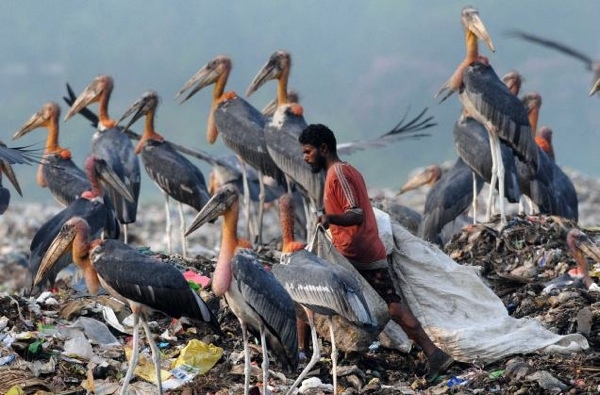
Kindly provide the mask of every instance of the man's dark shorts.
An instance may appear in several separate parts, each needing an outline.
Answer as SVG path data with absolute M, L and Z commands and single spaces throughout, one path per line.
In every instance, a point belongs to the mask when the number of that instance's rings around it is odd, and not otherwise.
M 389 273 L 389 269 L 385 268 L 380 269 L 366 270 L 359 270 L 359 272 L 364 278 L 384 300 L 388 305 L 391 303 L 401 303 L 401 297 L 396 293 L 394 285 Z

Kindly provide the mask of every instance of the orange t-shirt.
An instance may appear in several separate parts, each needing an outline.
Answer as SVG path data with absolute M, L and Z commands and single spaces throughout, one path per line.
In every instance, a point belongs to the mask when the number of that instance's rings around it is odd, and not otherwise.
M 345 162 L 339 162 L 328 168 L 324 189 L 324 206 L 326 214 L 341 214 L 351 209 L 361 209 L 363 216 L 363 224 L 350 226 L 339 226 L 331 224 L 329 228 L 331 232 L 334 246 L 346 257 L 354 261 L 365 263 L 370 263 L 386 258 L 385 247 L 379 236 L 375 215 L 371 205 L 364 179 L 358 170 Z

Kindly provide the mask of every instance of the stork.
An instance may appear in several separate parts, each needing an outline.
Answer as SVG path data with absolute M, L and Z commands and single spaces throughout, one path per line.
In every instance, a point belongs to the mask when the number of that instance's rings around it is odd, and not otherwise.
M 189 226 L 187 236 L 207 222 L 215 220 L 219 215 L 223 216 L 221 247 L 212 280 L 212 289 L 216 296 L 224 296 L 229 306 L 240 322 L 244 344 L 245 368 L 244 395 L 248 395 L 250 379 L 250 356 L 247 329 L 259 333 L 262 349 L 263 360 L 262 364 L 264 392 L 267 393 L 269 360 L 267 347 L 288 370 L 295 370 L 298 362 L 298 343 L 294 302 L 286 290 L 275 278 L 272 273 L 265 270 L 252 250 L 248 249 L 249 243 L 238 239 L 237 230 L 239 211 L 239 192 L 232 184 L 225 184 L 219 188 Z
M 100 181 L 109 185 L 126 199 L 134 199 L 128 189 L 112 171 L 102 159 L 90 155 L 86 160 L 84 168 L 90 184 L 90 189 L 84 192 L 68 206 L 55 215 L 40 227 L 32 239 L 30 246 L 30 255 L 28 266 L 34 277 L 38 271 L 44 255 L 54 239 L 59 233 L 62 226 L 73 217 L 83 217 L 87 222 L 92 235 L 96 237 L 103 233 L 108 236 L 117 238 L 119 234 L 119 227 L 112 211 L 105 205 Z M 73 258 L 67 254 L 54 265 L 53 269 L 42 276 L 37 283 L 46 279 L 52 286 L 58 272 L 71 263 Z
M 73 162 L 71 150 L 59 146 L 59 126 L 60 108 L 56 102 L 49 102 L 43 105 L 41 109 L 31 116 L 25 124 L 13 135 L 12 139 L 19 139 L 35 129 L 43 127 L 47 128 L 47 139 L 42 161 L 39 166 L 37 174 L 37 182 L 40 187 L 49 189 L 56 200 L 63 206 L 67 206 L 85 191 L 90 189 L 90 183 L 84 171 Z
M 538 157 L 526 112 L 522 105 L 495 73 L 485 57 L 479 56 L 477 39 L 483 40 L 491 50 L 495 50 L 487 31 L 480 18 L 477 10 L 473 7 L 468 6 L 463 8 L 461 15 L 461 20 L 465 29 L 467 54 L 463 61 L 452 76 L 434 96 L 438 97 L 442 92 L 448 90 L 447 94 L 441 98 L 442 102 L 455 91 L 459 90 L 461 103 L 469 115 L 484 125 L 489 133 L 493 167 L 491 185 L 498 183 L 500 196 L 505 196 L 504 187 L 504 175 L 505 171 L 501 157 L 500 139 L 505 141 L 526 164 L 532 168 L 532 173 L 536 172 L 538 164 Z M 500 199 L 501 224 L 506 225 L 504 200 Z M 492 199 L 493 189 L 491 187 L 488 202 Z
M 159 310 L 174 318 L 185 317 L 208 324 L 215 332 L 220 333 L 218 321 L 206 304 L 191 288 L 181 272 L 170 264 L 148 256 L 134 248 L 118 240 L 91 240 L 93 232 L 86 220 L 80 217 L 73 217 L 63 225 L 45 253 L 40 266 L 35 276 L 34 284 L 37 284 L 48 270 L 67 252 L 72 252 L 73 259 L 83 272 L 87 287 L 92 294 L 96 294 L 100 285 L 113 296 L 129 304 L 134 317 L 133 340 L 133 351 L 120 394 L 125 395 L 137 364 L 139 353 L 139 327 L 141 322 L 151 349 L 156 371 L 156 381 L 159 393 L 163 395 L 160 367 L 160 354 L 147 323 L 147 316 L 150 310 Z
M 77 98 L 70 108 L 64 119 L 65 122 L 81 110 L 90 104 L 98 102 L 99 106 L 99 119 L 97 131 L 93 137 L 91 151 L 98 157 L 104 159 L 114 172 L 128 188 L 134 199 L 130 201 L 125 200 L 121 195 L 109 188 L 109 193 L 117 214 L 119 221 L 123 226 L 125 243 L 128 239 L 128 224 L 136 222 L 137 211 L 140 188 L 140 177 L 139 160 L 135 154 L 133 146 L 127 135 L 117 126 L 115 121 L 108 116 L 108 105 L 114 85 L 112 77 L 105 75 L 99 75 L 89 84 Z
M 260 186 L 257 239 L 258 244 L 262 244 L 262 220 L 265 197 L 263 174 L 273 178 L 282 185 L 286 179 L 280 169 L 273 161 L 267 150 L 264 134 L 264 130 L 266 119 L 263 114 L 233 92 L 225 92 L 225 87 L 232 68 L 231 59 L 225 55 L 218 55 L 201 68 L 184 86 L 177 94 L 176 98 L 180 97 L 185 91 L 190 90 L 186 97 L 180 102 L 183 103 L 204 87 L 215 84 L 207 129 L 207 141 L 212 144 L 220 133 L 226 145 L 238 155 L 242 161 L 256 169 L 259 173 Z M 244 176 L 245 183 L 244 193 L 246 212 L 246 226 L 249 226 L 249 209 L 250 201 L 247 184 L 247 177 Z
M 165 198 L 165 206 L 167 222 L 166 227 L 169 253 L 171 253 L 171 223 L 169 205 L 169 196 L 179 202 L 180 227 L 183 256 L 186 257 L 185 219 L 182 204 L 186 204 L 199 212 L 209 199 L 209 194 L 204 176 L 200 169 L 172 147 L 154 128 L 154 119 L 159 100 L 158 94 L 154 91 L 147 91 L 137 100 L 130 107 L 117 122 L 118 125 L 123 119 L 132 116 L 124 129 L 128 130 L 130 126 L 143 116 L 146 117 L 144 132 L 135 150 L 136 154 L 140 155 L 144 166 L 148 175 L 161 190 Z
M 368 329 L 378 330 L 378 323 L 371 313 L 358 281 L 353 273 L 344 267 L 328 262 L 305 249 L 305 245 L 294 240 L 293 232 L 294 226 L 294 215 L 293 198 L 289 193 L 279 198 L 280 214 L 283 237 L 282 259 L 281 264 L 273 266 L 272 271 L 278 281 L 282 283 L 294 301 L 304 306 L 311 330 L 313 350 L 311 359 L 286 394 L 291 394 L 320 358 L 320 351 L 314 319 L 315 313 L 327 316 L 329 321 L 331 342 L 331 353 L 334 394 L 337 394 L 337 351 L 333 327 L 332 315 L 339 315 L 353 324 Z

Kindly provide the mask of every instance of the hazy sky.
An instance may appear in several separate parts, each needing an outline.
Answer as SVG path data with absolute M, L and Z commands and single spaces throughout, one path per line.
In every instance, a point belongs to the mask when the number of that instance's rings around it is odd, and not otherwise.
M 393 127 L 409 108 L 412 115 L 427 107 L 438 123 L 428 139 L 398 143 L 384 149 L 359 153 L 347 158 L 363 172 L 370 187 L 399 187 L 413 168 L 456 158 L 452 140 L 452 128 L 461 108 L 456 95 L 439 105 L 432 95 L 449 77 L 464 56 L 464 36 L 460 22 L 461 8 L 469 3 L 453 1 L 355 1 L 341 0 L 216 2 L 183 0 L 174 2 L 138 0 L 132 1 L 105 0 L 101 1 L 65 1 L 44 3 L 29 1 L 5 1 L 0 16 L 1 45 L 0 74 L 0 107 L 3 131 L 0 137 L 11 146 L 45 141 L 45 132 L 37 131 L 14 143 L 9 137 L 48 100 L 62 103 L 65 82 L 70 82 L 78 94 L 97 74 L 111 74 L 116 82 L 109 111 L 115 119 L 146 90 L 155 89 L 163 98 L 155 128 L 170 140 L 217 155 L 228 151 L 221 141 L 210 147 L 204 138 L 212 87 L 180 106 L 172 97 L 201 66 L 220 52 L 232 56 L 234 67 L 227 89 L 243 94 L 252 79 L 274 50 L 286 49 L 294 56 L 289 88 L 299 90 L 307 121 L 328 124 L 342 141 L 373 137 Z M 593 57 L 600 56 L 599 28 L 600 2 L 591 0 L 572 2 L 540 0 L 518 1 L 473 1 L 496 46 L 496 54 L 481 48 L 499 75 L 516 68 L 526 79 L 522 92 L 537 91 L 544 97 L 539 124 L 553 127 L 558 164 L 600 177 L 600 163 L 597 152 L 600 140 L 600 98 L 588 98 L 591 76 L 582 62 L 550 50 L 509 37 L 506 33 L 515 28 L 564 42 Z M 93 131 L 80 116 L 61 124 L 60 144 L 72 148 L 78 163 L 83 163 Z M 27 200 L 51 197 L 33 183 L 36 168 L 20 167 L 16 168 Z M 247 100 L 260 109 L 276 94 L 273 81 Z M 158 190 L 144 174 L 144 200 L 160 199 Z M 207 173 L 209 168 L 197 162 Z

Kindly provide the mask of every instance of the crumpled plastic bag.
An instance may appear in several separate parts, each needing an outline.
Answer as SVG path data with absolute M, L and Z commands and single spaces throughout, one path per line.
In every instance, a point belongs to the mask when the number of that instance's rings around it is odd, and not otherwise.
M 223 349 L 212 344 L 207 344 L 196 339 L 192 339 L 188 343 L 182 350 L 179 356 L 171 365 L 171 378 L 163 382 L 162 386 L 165 390 L 177 388 L 191 380 L 198 374 L 203 374 L 210 370 L 220 359 L 223 353 Z
M 172 363 L 171 367 L 172 369 L 185 364 L 198 369 L 201 375 L 211 369 L 221 357 L 223 353 L 223 349 L 212 344 L 207 344 L 196 339 L 192 339 L 182 350 L 178 358 Z

